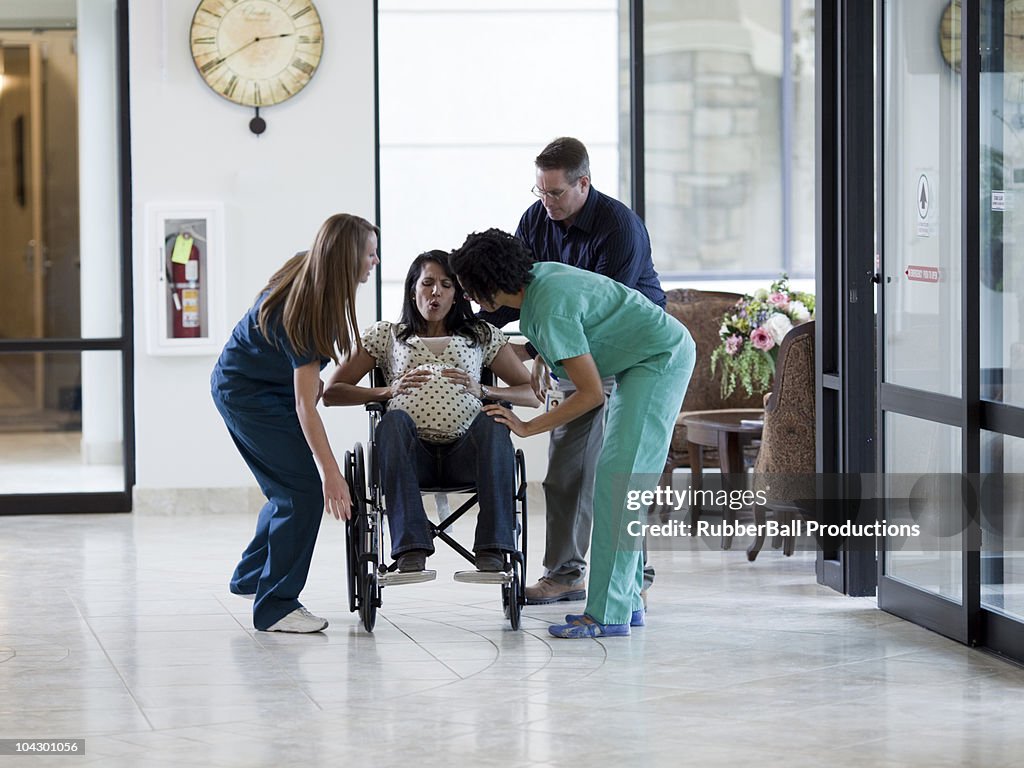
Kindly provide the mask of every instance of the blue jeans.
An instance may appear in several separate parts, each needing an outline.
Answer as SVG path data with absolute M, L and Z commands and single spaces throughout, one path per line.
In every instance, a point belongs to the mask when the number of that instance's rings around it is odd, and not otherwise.
M 451 487 L 476 484 L 479 498 L 479 510 L 473 551 L 498 550 L 510 552 L 515 550 L 515 482 L 514 453 L 508 428 L 481 412 L 463 437 L 450 444 L 427 443 L 419 438 L 412 418 L 405 411 L 394 410 L 384 415 L 376 431 L 377 455 L 392 541 L 391 556 L 395 558 L 409 550 L 434 551 L 433 540 L 420 493 L 420 487 Z

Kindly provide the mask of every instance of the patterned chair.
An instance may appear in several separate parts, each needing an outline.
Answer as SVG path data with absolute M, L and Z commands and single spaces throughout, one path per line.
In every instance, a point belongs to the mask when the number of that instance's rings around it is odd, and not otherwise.
M 720 342 L 719 333 L 722 317 L 743 297 L 736 293 L 703 291 L 692 289 L 674 289 L 667 292 L 666 310 L 686 326 L 696 343 L 696 364 L 676 424 L 660 484 L 668 487 L 671 483 L 672 472 L 675 468 L 691 466 L 687 448 L 686 428 L 682 423 L 683 417 L 697 412 L 728 409 L 759 409 L 763 407 L 763 395 L 748 396 L 740 386 L 727 398 L 723 398 L 721 392 L 721 369 L 713 378 L 711 372 L 711 354 Z M 706 465 L 717 465 L 717 450 L 706 449 L 704 453 Z M 662 517 L 667 518 L 668 510 L 663 508 Z
M 766 403 L 761 445 L 754 466 L 753 491 L 763 490 L 768 500 L 768 506 L 754 505 L 754 519 L 763 532 L 767 509 L 772 509 L 783 526 L 791 523 L 796 515 L 807 516 L 813 509 L 816 464 L 815 421 L 815 323 L 811 321 L 794 327 L 784 338 L 779 353 L 773 389 Z M 755 560 L 764 542 L 764 537 L 759 535 L 747 550 L 748 561 Z M 791 536 L 783 539 L 784 555 L 791 556 L 795 542 Z

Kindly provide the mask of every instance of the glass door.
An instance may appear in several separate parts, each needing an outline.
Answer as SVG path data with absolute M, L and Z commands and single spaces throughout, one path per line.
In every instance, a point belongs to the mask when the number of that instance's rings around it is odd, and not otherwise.
M 1024 645 L 1024 3 L 1020 0 L 988 0 L 982 4 L 982 51 L 992 51 L 981 66 L 979 96 L 980 184 L 979 366 L 981 373 L 980 498 L 981 554 L 980 585 L 981 631 L 986 645 L 1020 659 Z
M 972 74 L 960 59 L 961 7 L 959 0 L 883 0 L 881 16 L 881 142 L 879 168 L 881 183 L 881 268 L 879 332 L 880 418 L 883 517 L 890 523 L 918 526 L 918 535 L 885 538 L 879 558 L 878 606 L 964 642 L 973 642 L 977 598 L 972 589 L 978 553 L 971 545 L 970 524 L 975 506 L 969 483 L 961 482 L 962 473 L 972 471 L 976 425 L 970 423 L 972 388 L 977 380 L 970 358 L 969 321 L 962 309 L 970 280 L 961 267 L 966 261 L 964 232 L 969 230 L 963 188 L 970 189 L 972 156 L 965 156 L 964 83 Z
M 119 52 L 127 24 L 123 6 L 113 15 L 114 3 L 77 3 L 85 17 L 78 18 L 75 2 L 54 3 L 44 7 L 23 3 L 0 9 L 0 268 L 3 299 L 0 303 L 0 513 L 119 511 L 130 509 L 130 488 L 133 481 L 130 393 L 131 317 L 129 254 L 124 246 L 121 187 L 124 165 L 118 114 L 127 105 L 119 105 Z M 90 94 L 80 109 L 79 93 Z

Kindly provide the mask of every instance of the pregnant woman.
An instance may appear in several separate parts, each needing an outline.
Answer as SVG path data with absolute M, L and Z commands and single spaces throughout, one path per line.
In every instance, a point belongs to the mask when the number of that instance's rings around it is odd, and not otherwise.
M 481 413 L 482 400 L 497 399 L 524 405 L 538 405 L 530 384 L 530 374 L 498 329 L 474 317 L 471 306 L 451 271 L 446 252 L 435 250 L 418 255 L 407 272 L 401 322 L 378 321 L 363 334 L 361 348 L 335 370 L 323 395 L 326 405 L 348 405 L 379 401 L 389 402 L 376 433 L 382 486 L 387 503 L 393 556 L 401 572 L 422 571 L 434 547 L 419 488 L 476 484 L 481 505 L 473 548 L 478 570 L 496 571 L 502 568 L 503 553 L 514 551 L 514 452 L 508 428 Z M 357 385 L 375 366 L 382 370 L 387 386 L 367 387 Z M 510 386 L 482 386 L 481 369 L 486 366 Z

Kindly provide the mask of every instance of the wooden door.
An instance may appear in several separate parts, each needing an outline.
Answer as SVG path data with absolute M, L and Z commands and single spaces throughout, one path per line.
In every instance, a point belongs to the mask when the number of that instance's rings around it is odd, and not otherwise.
M 0 103 L 0 268 L 3 298 L 0 302 L 0 339 L 41 339 L 44 334 L 44 268 L 43 211 L 42 60 L 40 44 L 35 42 L 19 42 L 1 46 L 3 91 Z M 0 405 L 39 408 L 43 407 L 43 355 L 34 353 L 0 357 Z

